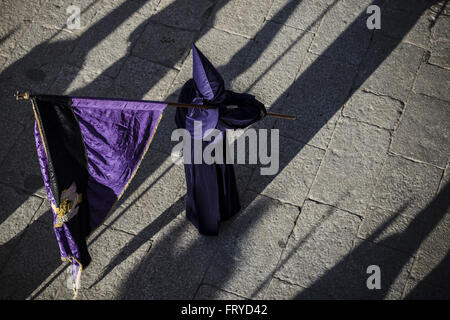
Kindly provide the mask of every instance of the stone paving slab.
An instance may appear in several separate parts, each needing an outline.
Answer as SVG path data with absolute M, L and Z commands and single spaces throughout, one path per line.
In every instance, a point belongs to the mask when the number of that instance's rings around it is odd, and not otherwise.
M 146 254 L 151 246 L 151 242 L 101 225 L 88 239 L 89 252 L 95 258 L 91 263 L 82 273 L 81 286 L 77 299 L 83 300 L 92 299 L 116 299 L 120 297 L 122 285 L 127 281 L 128 277 L 138 271 L 135 268 Z M 54 267 L 49 269 L 52 273 L 46 278 L 47 285 L 52 291 L 56 292 L 56 296 L 52 297 L 46 297 L 48 289 L 42 292 L 33 292 L 37 299 L 64 299 L 69 300 L 73 299 L 73 292 L 69 285 L 72 277 L 70 272 L 71 268 L 69 264 L 63 264 L 59 268 Z
M 282 123 L 284 130 L 284 135 L 302 142 L 324 149 L 327 147 L 339 116 L 338 112 L 347 99 L 351 87 L 351 83 L 356 73 L 356 69 L 353 65 L 346 64 L 324 56 L 319 56 L 312 54 L 308 54 L 294 83 L 290 86 L 286 103 L 281 110 L 285 113 L 297 116 L 296 120 Z
M 213 7 L 215 1 L 209 0 L 186 0 L 181 2 L 174 0 L 161 0 L 158 5 L 156 13 L 154 15 L 154 20 L 162 24 L 173 27 L 189 30 L 200 30 L 201 28 L 206 22 Z
M 331 263 L 333 267 L 328 267 L 322 270 L 320 275 L 316 274 L 313 278 L 307 278 L 314 273 L 309 272 L 304 275 L 302 280 L 310 283 L 302 289 L 298 290 L 294 299 L 399 299 L 408 276 L 413 260 L 410 256 L 399 251 L 393 250 L 381 245 L 374 244 L 369 241 L 355 240 L 357 241 L 350 241 L 346 246 L 350 252 L 341 258 L 335 257 L 336 261 Z M 381 290 L 369 290 L 366 283 L 369 276 L 366 272 L 369 265 L 378 265 L 381 269 Z M 337 229 L 337 226 L 343 227 L 345 224 L 341 223 L 335 224 L 330 219 L 338 219 L 333 212 L 330 218 L 324 223 L 318 225 L 319 228 L 323 227 L 329 229 L 323 224 L 332 223 Z M 325 244 L 326 249 L 318 248 L 323 250 L 322 256 L 331 255 L 336 255 L 336 250 Z M 330 241 L 327 234 L 324 238 L 323 242 Z M 338 250 L 344 250 L 340 246 Z M 335 239 L 330 242 L 334 243 Z
M 256 37 L 254 45 L 249 50 L 243 71 L 233 82 L 233 88 L 242 92 L 247 92 L 252 94 L 269 108 L 273 107 L 273 103 L 281 104 L 284 100 L 284 96 L 288 88 L 294 80 L 299 68 L 303 61 L 312 40 L 313 34 L 293 28 L 281 25 L 268 21 L 264 25 Z
M 102 75 L 88 69 L 82 69 L 69 65 L 64 65 L 61 69 L 58 76 L 49 91 L 52 94 L 68 94 L 78 96 L 91 96 L 106 97 L 112 95 L 111 88 L 113 85 L 113 79 L 107 76 Z
M 110 77 L 116 77 L 125 61 L 124 57 L 128 54 L 130 45 L 138 39 L 142 32 L 149 18 L 139 15 L 134 14 L 130 16 L 128 15 L 134 11 L 130 10 L 122 15 L 120 10 L 116 15 L 114 11 L 98 22 L 91 26 L 90 30 L 82 34 L 69 58 L 69 62 L 76 66 L 86 68 Z
M 89 251 L 92 257 L 95 257 L 90 265 L 83 270 L 81 281 L 81 288 L 77 298 L 82 300 L 87 299 L 116 299 L 120 296 L 122 286 L 133 273 L 137 272 L 135 268 L 151 247 L 151 242 L 139 237 L 134 236 L 101 225 L 88 239 Z M 40 268 L 46 273 L 46 278 L 42 279 L 42 285 L 37 287 L 30 295 L 29 298 L 36 299 L 64 299 L 69 300 L 73 299 L 73 292 L 70 287 L 72 279 L 71 270 L 71 265 L 67 263 L 59 263 Z M 54 236 L 53 230 L 49 229 L 42 233 L 47 236 Z M 44 261 L 48 258 L 44 256 L 39 258 L 39 261 Z M 53 258 L 53 262 L 57 262 L 58 258 Z M 52 243 L 56 243 L 55 239 L 51 239 Z M 43 225 L 41 221 L 35 224 Z M 19 258 L 24 260 L 27 256 Z M 58 253 L 57 249 L 53 252 Z
M 44 198 L 41 205 L 40 205 L 38 209 L 35 213 L 32 218 L 31 223 L 38 221 L 43 224 L 48 226 L 52 226 L 54 223 L 54 218 L 53 213 L 51 210 L 50 202 L 49 202 L 48 198 Z
M 2 129 L 2 142 L 12 146 L 12 142 L 18 139 L 26 126 L 29 126 L 31 122 L 34 118 L 34 114 L 31 105 L 25 102 L 16 100 L 14 93 L 18 90 L 26 90 L 30 88 L 26 84 L 18 85 L 5 80 L 6 81 L 0 80 L 0 103 L 3 112 L 1 122 L 6 124 Z M 7 130 L 7 128 L 11 128 L 11 130 Z
M 313 280 L 307 287 L 298 289 L 295 295 L 294 299 L 400 299 L 412 264 L 413 259 L 409 256 L 401 252 L 390 249 L 383 246 L 375 245 L 368 241 L 357 240 L 345 260 L 336 261 L 320 275 L 316 275 Z M 367 272 L 367 267 L 371 265 L 379 265 L 381 273 L 381 290 L 369 290 L 367 287 L 367 280 L 369 276 Z
M 326 154 L 311 189 L 310 198 L 357 214 L 362 215 L 375 186 L 376 181 L 386 156 L 390 140 L 390 135 L 388 131 L 343 117 L 338 123 Z
M 148 236 L 149 239 L 153 237 L 155 233 L 154 228 L 150 227 L 154 221 L 159 219 L 165 216 L 175 202 L 180 201 L 184 186 L 184 173 L 182 167 L 173 165 L 170 159 L 167 155 L 154 150 L 150 149 L 139 169 L 139 173 L 137 174 L 122 198 L 119 202 L 119 207 L 106 219 L 105 223 L 130 234 L 140 235 L 142 237 Z
M 300 295 L 302 300 L 313 300 L 332 299 L 332 296 L 327 294 L 326 292 L 312 292 L 312 290 L 307 290 L 303 287 L 280 280 L 274 277 L 271 281 L 269 286 L 264 290 L 264 299 L 273 300 L 300 300 Z
M 450 16 L 442 15 L 437 19 L 437 20 L 433 28 L 433 35 L 435 39 L 443 39 L 448 40 L 450 37 Z
M 417 280 L 409 279 L 405 288 L 404 299 L 409 300 L 450 300 L 450 293 L 447 289 L 443 289 L 436 287 L 427 285 Z
M 414 92 L 421 93 L 430 96 L 436 97 L 450 102 L 450 77 L 447 70 L 430 64 L 422 64 L 418 73 L 416 81 L 414 85 Z
M 8 137 L 11 133 L 15 133 L 15 137 L 11 137 L 11 139 L 0 139 L 0 164 L 3 160 L 5 158 L 17 139 L 19 133 L 23 132 L 24 127 L 22 124 L 14 122 L 13 118 L 8 120 L 7 117 L 0 119 L 0 137 Z M 2 101 L 0 103 L 3 107 L 6 104 Z
M 390 150 L 394 153 L 435 165 L 444 168 L 448 161 L 450 156 L 450 126 L 448 125 L 450 120 L 450 103 L 448 102 L 421 95 L 413 95 L 409 100 L 407 104 L 400 124 L 394 135 Z
M 409 94 L 424 54 L 424 49 L 402 42 L 400 43 L 396 40 L 377 34 L 376 33 L 371 43 L 359 71 L 358 76 L 357 83 L 375 93 L 386 95 L 405 101 Z
M 450 284 L 450 276 L 448 272 L 450 265 L 449 250 L 450 252 L 450 208 L 448 208 L 448 213 L 443 216 L 437 225 L 427 236 L 420 247 L 418 257 L 414 264 L 411 274 L 413 278 L 424 281 L 427 285 L 443 288 L 441 289 L 449 288 Z
M 450 41 L 444 40 L 437 40 L 433 45 L 431 51 L 431 55 L 428 62 L 435 65 L 439 66 L 443 68 L 450 69 L 450 55 L 447 54 L 450 50 Z
M 2 299 L 25 299 L 42 283 L 61 262 L 56 238 L 52 229 L 52 225 L 45 225 L 38 222 L 34 222 L 27 228 L 25 233 L 18 246 L 15 247 L 11 256 L 2 270 L 0 275 L 1 291 L 0 295 Z M 54 295 L 55 291 L 50 294 Z
M 29 26 L 29 22 L 23 22 L 22 24 L 6 23 L 2 23 L 0 27 L 0 36 L 3 40 L 0 45 L 0 54 L 2 57 L 2 59 L 8 57 L 13 51 L 16 45 L 22 34 Z
M 389 248 L 379 244 L 374 244 L 368 241 L 357 240 L 350 256 L 348 264 L 352 277 L 352 281 L 347 282 L 348 286 L 343 293 L 339 295 L 343 297 L 365 299 L 400 299 L 407 281 L 409 273 L 412 267 L 413 259 L 410 255 Z M 370 265 L 375 265 L 380 268 L 381 276 L 381 290 L 368 290 L 366 283 L 369 276 L 367 269 Z
M 177 75 L 177 72 L 173 69 L 157 64 L 148 61 L 140 58 L 131 56 L 127 59 L 122 68 L 115 81 L 114 88 L 115 96 L 120 97 L 133 99 L 154 100 L 164 100 L 167 96 L 167 90 Z
M 245 209 L 222 228 L 222 233 L 219 238 L 218 251 L 205 275 L 203 282 L 247 298 L 257 298 L 268 283 L 272 274 L 276 269 L 277 263 L 286 244 L 299 212 L 298 208 L 290 205 L 284 205 L 275 200 L 262 196 L 257 196 L 249 191 L 246 198 L 241 201 Z M 248 200 L 252 201 L 247 205 Z
M 0 77 L 2 80 L 34 92 L 46 92 L 57 77 L 61 68 L 67 61 L 68 57 L 75 46 L 76 42 L 76 37 L 73 33 L 42 26 L 37 23 L 32 23 L 28 29 L 24 31 L 21 38 L 17 43 L 16 48 L 7 61 L 5 70 L 3 70 Z
M 129 17 L 134 16 L 139 20 L 143 17 L 150 18 L 156 13 L 160 0 L 138 0 L 130 2 L 127 0 L 117 0 L 113 1 L 101 1 L 94 3 L 91 8 L 95 10 L 96 14 L 90 22 L 90 24 L 98 23 L 101 24 L 105 24 L 112 23 L 112 25 L 117 26 L 115 23 L 120 23 Z M 139 32 L 143 31 L 139 28 Z
M 1 56 L 0 54 L 0 68 L 2 68 L 5 64 L 7 60 L 7 57 L 5 56 Z
M 414 221 L 413 218 L 402 215 L 398 212 L 393 212 L 372 206 L 369 206 L 365 212 L 363 222 L 358 232 L 359 238 L 367 239 L 375 243 L 381 243 L 385 246 L 402 251 L 413 256 L 418 249 L 423 239 L 424 230 L 426 229 L 426 224 L 421 221 Z
M 239 193 L 240 198 L 242 198 L 247 190 L 249 189 L 249 185 L 252 180 L 253 174 L 253 170 L 247 166 L 243 165 L 234 165 L 235 173 L 237 181 L 237 186 Z
M 241 297 L 232 293 L 227 292 L 213 287 L 209 285 L 201 285 L 195 296 L 195 299 L 202 300 L 243 300 L 245 299 Z
M 441 192 L 445 186 L 449 184 L 450 182 L 450 162 L 449 162 L 446 167 L 443 177 L 440 184 L 438 192 Z
M 431 165 L 416 162 L 396 156 L 388 156 L 379 175 L 379 179 L 370 199 L 369 203 L 375 206 L 399 213 L 406 216 L 415 217 L 419 216 L 419 219 L 428 219 L 424 215 L 419 213 L 429 204 L 438 188 L 443 172 L 443 170 Z
M 271 0 L 262 0 L 255 2 L 249 2 L 245 0 L 234 0 L 236 1 L 219 0 L 211 17 L 209 24 L 214 27 L 228 32 L 241 35 L 253 39 L 258 32 L 264 21 L 272 2 Z
M 0 80 L 0 104 L 2 111 L 2 116 L 0 120 L 0 172 L 2 172 L 2 163 L 6 161 L 16 143 L 23 134 L 30 133 L 29 125 L 33 118 L 34 117 L 32 109 L 30 104 L 24 103 L 21 101 L 17 101 L 13 95 L 16 90 L 24 89 L 25 87 L 20 87 L 8 82 L 4 82 Z M 2 178 L 4 176 L 0 174 Z
M 131 299 L 193 299 L 211 259 L 218 249 L 217 244 L 218 238 L 201 236 L 193 226 L 185 219 L 175 219 L 182 207 L 176 205 L 173 212 L 169 213 L 169 222 L 158 234 L 153 243 L 149 254 L 142 258 L 139 264 L 139 272 L 129 277 L 122 287 L 122 298 Z
M 383 96 L 362 90 L 359 90 L 354 93 L 348 101 L 343 109 L 342 114 L 347 117 L 356 119 L 359 121 L 364 122 L 387 129 L 392 130 L 396 127 L 404 108 L 404 104 L 400 101 L 387 96 Z
M 22 32 L 26 30 L 32 17 L 35 16 L 40 9 L 45 0 L 35 0 L 25 1 L 6 0 L 1 2 L 2 22 L 0 25 L 0 38 L 4 40 L 0 44 L 0 53 L 6 56 L 12 53 L 16 45 L 17 40 L 21 38 Z
M 374 1 L 370 0 L 359 1 L 349 0 L 343 0 L 331 6 L 325 15 L 318 29 L 310 50 L 312 52 L 319 55 L 323 54 L 335 59 L 341 60 L 347 63 L 358 65 L 365 53 L 372 35 L 372 31 L 368 29 L 366 25 L 367 15 L 365 11 L 368 6 Z M 383 14 L 383 22 L 386 20 Z
M 2 178 L 2 183 L 10 185 L 20 190 L 24 190 L 31 194 L 35 193 L 43 198 L 46 197 L 46 193 L 43 182 L 41 171 L 39 166 L 34 137 L 34 122 L 25 127 L 14 146 L 10 150 L 4 159 L 0 167 L 0 175 Z
M 170 155 L 172 151 L 173 147 L 179 143 L 178 141 L 171 141 L 171 137 L 172 133 L 177 127 L 174 119 L 176 111 L 176 107 L 168 107 L 163 111 L 163 115 L 160 121 L 157 129 L 151 143 L 151 148 Z M 178 101 L 178 97 L 171 96 L 167 98 L 167 101 L 175 102 Z
M 429 6 L 429 0 L 391 0 L 393 1 L 388 1 L 387 4 L 388 8 L 389 8 L 415 13 L 422 13 L 424 9 L 428 8 Z
M 44 199 L 33 196 L 30 196 L 22 191 L 2 185 L 0 185 L 0 201 L 1 205 L 0 210 L 0 271 L 8 260 L 11 253 L 20 241 L 23 234 L 23 230 L 27 228 L 31 221 L 35 212 L 39 208 Z
M 190 46 L 194 41 L 197 35 L 197 33 L 193 31 L 183 30 L 155 23 L 153 23 L 151 17 L 142 34 L 139 38 L 132 50 L 132 55 L 173 68 L 180 69 L 184 60 L 189 52 Z
M 38 14 L 32 17 L 33 21 L 57 29 L 65 29 L 70 32 L 79 33 L 86 29 L 97 14 L 105 6 L 105 2 L 92 0 L 75 3 L 69 0 L 50 0 L 45 2 L 40 9 Z M 70 15 L 66 12 L 67 8 L 71 5 L 77 5 L 80 9 L 80 29 L 69 29 L 67 25 L 68 19 Z
M 312 0 L 300 1 L 278 0 L 274 0 L 272 6 L 268 15 L 268 19 L 280 23 L 303 30 L 311 31 L 315 31 L 330 5 L 337 2 L 330 0 Z
M 353 241 L 360 223 L 360 218 L 354 215 L 332 207 L 311 201 L 307 201 L 302 209 L 291 236 L 276 271 L 275 276 L 280 279 L 299 285 L 305 288 L 309 288 L 324 277 L 330 269 L 337 266 L 345 265 L 344 261 L 351 250 L 353 245 Z M 333 293 L 332 283 L 329 284 L 328 292 Z
M 423 14 L 419 16 L 415 13 L 388 8 L 382 12 L 382 24 L 381 31 L 389 36 L 423 48 L 428 48 L 431 35 L 431 22 L 427 13 Z M 409 26 L 413 26 L 405 35 L 404 30 L 409 28 Z
M 42 65 L 46 62 L 65 61 L 74 48 L 78 41 L 77 35 L 67 30 L 58 30 L 41 24 L 37 22 L 32 22 L 17 43 L 14 51 L 11 55 L 12 59 L 10 60 L 13 62 L 29 55 L 39 56 L 40 59 L 26 59 L 29 64 Z
M 42 203 L 43 199 L 35 196 L 31 196 L 22 191 L 4 185 L 0 185 L 1 192 L 0 193 L 0 201 L 2 204 L 1 211 L 1 220 L 2 222 L 0 226 L 1 234 L 0 238 L 2 244 L 4 244 L 20 234 L 21 231 L 30 223 L 33 216 Z
M 309 146 L 288 138 L 280 137 L 280 146 L 287 146 L 282 152 L 280 156 L 280 170 L 276 176 L 266 175 L 267 176 L 260 175 L 260 170 L 256 169 L 248 188 L 261 194 L 298 206 L 302 206 L 307 196 L 325 152 L 323 150 Z
M 116 299 L 120 297 L 121 291 L 124 284 L 131 277 L 135 274 L 139 274 L 139 263 L 144 259 L 151 247 L 151 242 L 129 234 L 101 227 L 90 237 L 89 246 L 90 254 L 96 258 L 86 269 L 82 281 L 82 289 L 80 292 L 80 299 Z M 62 290 L 60 294 L 66 294 L 68 291 Z M 95 237 L 100 234 L 99 238 Z

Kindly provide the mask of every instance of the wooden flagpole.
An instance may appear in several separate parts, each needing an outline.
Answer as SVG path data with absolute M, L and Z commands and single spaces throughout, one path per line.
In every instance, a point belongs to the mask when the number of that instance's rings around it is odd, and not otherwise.
M 217 108 L 213 106 L 201 105 L 199 105 L 182 103 L 174 102 L 149 101 L 145 100 L 126 100 L 129 101 L 133 101 L 140 102 L 138 101 L 146 102 L 165 103 L 169 106 L 185 108 L 211 109 Z M 266 116 L 276 118 L 294 120 L 297 118 L 295 116 L 276 113 L 271 113 L 267 112 Z M 33 95 L 28 92 L 24 92 L 22 93 L 18 91 L 13 95 L 16 97 L 16 100 L 29 100 Z M 103 99 L 107 99 L 105 98 L 100 98 Z M 111 98 L 112 100 L 115 98 Z

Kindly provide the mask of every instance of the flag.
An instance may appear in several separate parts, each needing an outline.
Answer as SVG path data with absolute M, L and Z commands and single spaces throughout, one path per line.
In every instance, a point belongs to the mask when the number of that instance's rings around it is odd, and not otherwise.
M 122 195 L 135 174 L 152 140 L 167 103 L 155 102 L 116 100 L 45 95 L 37 95 L 31 97 L 36 120 L 35 127 L 35 138 L 39 162 L 46 190 L 53 214 L 53 225 L 59 247 L 62 260 L 72 262 L 73 267 L 74 289 L 79 289 L 81 271 L 92 261 L 87 246 L 86 239 L 97 226 L 99 226 Z

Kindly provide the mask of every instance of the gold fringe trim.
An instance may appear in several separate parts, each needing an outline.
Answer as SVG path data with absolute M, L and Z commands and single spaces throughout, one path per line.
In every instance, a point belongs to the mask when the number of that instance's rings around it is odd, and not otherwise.
M 77 299 L 80 285 L 81 278 L 81 274 L 83 270 L 83 266 L 82 265 L 77 259 L 72 256 L 69 256 L 65 258 L 60 258 L 64 261 L 69 261 L 73 263 L 74 260 L 79 266 L 79 270 L 76 278 L 73 282 L 73 298 L 74 300 Z M 72 267 L 73 269 L 73 264 Z
M 46 155 L 48 159 L 48 153 L 46 143 L 43 135 L 42 126 L 39 119 L 37 112 L 37 108 L 35 104 L 35 101 L 34 97 L 31 101 L 35 118 L 37 123 L 41 139 L 42 143 L 44 147 L 44 150 L 46 154 Z
M 63 199 L 61 202 L 60 207 L 56 207 L 52 202 L 51 206 L 57 216 L 57 220 L 61 221 L 61 222 L 54 225 L 54 229 L 55 228 L 63 227 L 62 226 L 64 222 L 63 217 L 71 210 L 74 205 L 73 201 L 68 201 L 68 199 Z M 80 204 L 82 200 L 82 194 L 78 194 L 78 199 L 77 204 Z M 63 193 L 67 190 L 63 190 L 62 193 Z

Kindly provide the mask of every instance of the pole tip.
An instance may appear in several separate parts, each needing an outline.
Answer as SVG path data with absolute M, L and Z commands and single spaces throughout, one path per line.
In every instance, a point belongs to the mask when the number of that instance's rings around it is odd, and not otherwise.
M 16 98 L 16 100 L 26 100 L 30 99 L 30 94 L 29 92 L 25 92 L 21 93 L 18 91 L 16 91 L 14 95 Z

